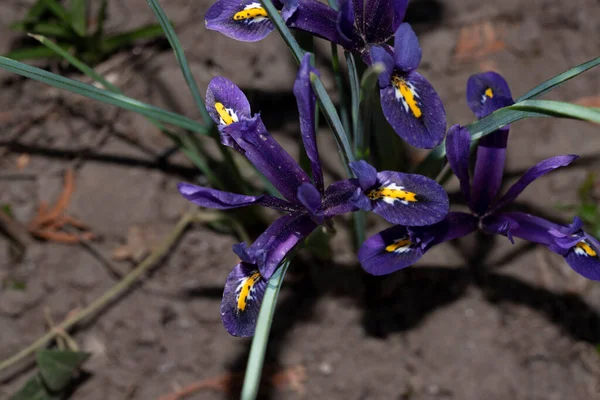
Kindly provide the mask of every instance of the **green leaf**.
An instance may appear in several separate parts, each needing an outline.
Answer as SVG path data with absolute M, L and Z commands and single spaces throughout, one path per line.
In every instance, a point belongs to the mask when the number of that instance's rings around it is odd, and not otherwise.
M 70 10 L 71 25 L 74 31 L 81 37 L 86 37 L 86 0 L 71 0 L 70 5 L 71 5 Z
M 54 392 L 62 391 L 70 382 L 74 374 L 90 355 L 89 353 L 81 352 L 54 350 L 39 350 L 36 355 L 36 361 L 39 368 L 39 373 L 43 381 L 50 390 Z
M 359 90 L 360 83 L 356 63 L 353 54 L 345 51 L 345 57 L 348 70 L 349 79 L 351 96 L 351 107 L 352 129 L 352 135 L 354 146 L 354 151 L 356 154 L 358 136 L 363 134 L 363 130 L 359 119 L 360 99 L 360 88 Z M 343 102 L 343 99 L 339 100 Z
M 22 22 L 26 24 L 35 22 L 39 20 L 39 19 L 47 9 L 48 7 L 45 0 L 38 0 L 29 8 L 28 12 Z
M 11 396 L 9 400 L 60 400 L 63 396 L 59 394 L 53 394 L 49 392 L 49 391 L 43 383 L 39 375 L 36 374 L 28 380 L 20 390 L 15 394 Z
M 27 60 L 32 60 L 48 58 L 56 58 L 56 54 L 51 50 L 43 46 L 36 46 L 34 47 L 24 48 L 15 50 L 8 53 L 3 56 L 16 61 Z
M 73 35 L 72 31 L 58 24 L 47 23 L 43 22 L 36 23 L 32 28 L 27 30 L 27 32 L 31 32 L 37 34 L 53 37 L 57 39 L 65 39 L 65 41 L 73 42 L 77 38 Z
M 534 88 L 519 98 L 516 102 L 532 99 L 546 93 L 551 90 L 561 85 L 565 82 L 594 67 L 600 64 L 600 56 L 594 59 L 582 64 L 556 76 Z
M 121 47 L 127 46 L 138 40 L 148 40 L 163 36 L 163 30 L 159 24 L 150 24 L 130 31 L 109 36 L 104 39 L 101 43 L 101 48 L 104 53 L 110 53 Z
M 47 71 L 18 62 L 5 57 L 0 57 L 0 68 L 4 69 L 35 80 L 102 102 L 120 107 L 126 110 L 133 111 L 156 120 L 171 124 L 205 135 L 207 134 L 207 128 L 192 119 L 136 100 L 123 95 L 96 88 L 96 87 L 54 74 Z
M 211 125 L 213 122 L 207 111 L 202 97 L 196 82 L 190 70 L 188 62 L 180 42 L 175 32 L 171 23 L 160 6 L 157 0 L 146 0 L 155 14 L 173 50 L 184 77 L 196 104 L 196 105 L 202 116 L 203 122 L 207 125 Z
M 298 64 L 301 62 L 304 52 L 300 47 L 292 34 L 286 25 L 279 12 L 270 0 L 260 0 L 263 6 L 267 12 L 269 18 L 286 43 L 288 47 L 291 51 Z
M 598 217 L 598 210 L 596 204 L 583 204 L 579 209 L 578 216 L 585 222 L 589 224 L 593 224 L 597 221 Z
M 262 372 L 267 343 L 269 335 L 279 291 L 290 262 L 288 259 L 284 261 L 269 280 L 263 299 L 258 318 L 255 333 L 252 342 L 242 389 L 241 400 L 254 400 L 258 393 Z
M 587 107 L 571 103 L 557 101 L 543 100 L 524 100 L 505 108 L 513 110 L 562 118 L 569 118 L 593 122 L 600 124 L 600 108 Z
M 94 36 L 98 39 L 102 38 L 102 37 L 104 33 L 104 24 L 107 18 L 107 12 L 108 0 L 102 0 L 98 13 L 96 17 L 97 25 L 94 34 Z
M 44 0 L 45 3 L 48 10 L 51 12 L 65 24 L 70 25 L 71 21 L 70 14 L 60 3 L 55 0 Z

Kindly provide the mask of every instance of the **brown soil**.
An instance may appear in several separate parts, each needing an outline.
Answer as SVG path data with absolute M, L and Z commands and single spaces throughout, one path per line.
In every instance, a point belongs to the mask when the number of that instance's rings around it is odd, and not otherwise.
M 334 263 L 304 262 L 293 269 L 285 284 L 277 311 L 266 363 L 270 384 L 265 384 L 264 398 L 279 399 L 587 399 L 600 398 L 600 357 L 595 349 L 600 339 L 600 285 L 582 280 L 557 257 L 544 249 L 521 242 L 513 246 L 502 238 L 473 237 L 432 250 L 420 265 L 384 278 L 367 277 L 354 263 L 343 238 L 336 238 Z M 106 257 L 137 233 L 149 247 L 166 234 L 187 206 L 176 190 L 177 181 L 195 179 L 195 170 L 180 153 L 161 163 L 157 161 L 171 143 L 140 117 L 0 71 L 0 204 L 10 204 L 19 221 L 32 220 L 40 201 L 54 202 L 61 191 L 65 169 L 75 168 L 75 190 L 67 212 L 85 222 L 102 239 L 93 242 L 96 249 Z M 239 373 L 244 371 L 250 340 L 231 337 L 223 330 L 218 312 L 223 282 L 237 259 L 229 249 L 236 239 L 195 224 L 150 277 L 73 333 L 83 349 L 94 354 L 84 367 L 89 375 L 73 394 L 72 399 L 156 399 L 195 382 L 231 375 L 225 384 L 197 392 L 190 399 L 238 398 Z M 516 97 L 549 77 L 599 55 L 600 11 L 597 0 L 467 1 L 414 0 L 408 13 L 419 34 L 424 54 L 421 70 L 444 99 L 450 123 L 468 123 L 472 119 L 464 98 L 466 79 L 473 73 L 495 68 L 507 78 Z M 25 282 L 25 290 L 0 289 L 0 360 L 11 355 L 45 333 L 44 311 L 47 307 L 58 322 L 68 313 L 91 302 L 116 282 L 114 272 L 83 246 L 34 241 L 22 259 L 16 258 L 7 239 L 0 235 L 0 280 Z M 239 43 L 204 28 L 203 15 L 211 1 L 163 0 L 162 5 L 175 24 L 202 90 L 214 75 L 228 76 L 248 93 L 254 110 L 261 110 L 268 126 L 292 150 L 299 139 L 291 89 L 296 66 L 276 33 L 256 44 Z M 520 198 L 520 205 L 564 222 L 573 216 L 556 210 L 556 204 L 576 202 L 576 190 L 589 171 L 600 170 L 598 127 L 580 122 L 550 119 L 514 123 L 509 144 L 509 174 L 513 180 L 525 169 L 544 158 L 565 153 L 578 153 L 583 159 L 534 183 Z M 132 97 L 199 118 L 173 56 L 164 43 L 154 43 L 117 54 L 104 65 L 107 74 Z M 129 0 L 126 5 L 112 1 L 111 28 L 131 27 L 154 21 L 144 0 Z M 590 71 L 551 93 L 547 98 L 571 101 L 600 94 L 600 70 Z M 8 50 L 17 38 L 6 26 L 25 13 L 29 1 L 9 0 L 0 3 L 0 53 Z M 0 378 L 0 398 L 8 398 L 34 370 L 25 367 Z M 335 151 L 329 139 L 323 141 L 322 153 L 335 170 Z M 114 262 L 122 274 L 131 269 L 133 262 Z M 327 46 L 319 46 L 321 57 L 327 57 Z

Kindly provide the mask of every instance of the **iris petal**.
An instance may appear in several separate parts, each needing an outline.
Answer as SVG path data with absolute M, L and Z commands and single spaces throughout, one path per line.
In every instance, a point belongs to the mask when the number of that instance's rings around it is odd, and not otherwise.
M 313 91 L 310 79 L 310 72 L 317 72 L 310 66 L 310 53 L 306 53 L 301 63 L 293 89 L 297 102 L 299 113 L 300 127 L 305 150 L 311 164 L 311 168 L 316 188 L 322 193 L 324 192 L 323 174 L 317 146 L 315 126 L 315 109 L 316 97 Z
M 497 102 L 497 99 L 502 98 L 508 99 L 509 103 L 508 105 L 513 103 L 510 89 L 507 83 L 501 75 L 495 72 L 490 71 L 474 75 L 470 77 L 467 83 L 467 100 L 469 108 L 475 113 L 478 118 L 481 118 L 503 106 L 502 104 Z M 485 105 L 490 102 L 495 103 L 494 106 L 485 108 Z
M 358 209 L 350 200 L 359 188 L 358 179 L 347 179 L 349 180 L 338 181 L 330 185 L 325 192 L 323 203 L 324 214 L 326 218 L 351 212 L 357 211 Z
M 420 63 L 422 55 L 422 51 L 419 44 L 418 39 L 410 24 L 406 23 L 402 23 L 395 32 L 394 49 L 394 56 L 397 68 L 405 72 L 411 71 L 416 69 Z
M 245 119 L 222 128 L 222 136 L 229 138 L 223 143 L 232 143 L 234 148 L 242 153 L 277 189 L 284 197 L 292 202 L 297 204 L 297 189 L 304 182 L 311 181 L 308 176 L 295 161 L 267 131 L 259 115 L 249 119 Z
M 372 210 L 391 223 L 412 226 L 431 225 L 443 219 L 449 211 L 449 202 L 447 194 L 441 186 L 433 180 L 423 176 L 414 174 L 408 174 L 390 171 L 378 172 L 378 185 L 364 194 L 371 200 Z
M 365 241 L 359 250 L 358 257 L 362 267 L 365 271 L 373 275 L 386 275 L 412 265 L 422 257 L 424 251 L 416 243 L 412 242 L 406 227 L 398 225 L 387 229 L 372 236 Z
M 380 98 L 383 112 L 386 119 L 400 137 L 413 146 L 420 148 L 432 148 L 441 143 L 444 137 L 446 126 L 446 114 L 441 100 L 429 82 L 416 71 L 405 73 L 393 72 L 388 86 L 380 88 Z
M 260 308 L 268 282 L 259 273 L 256 265 L 243 262 L 237 264 L 227 278 L 224 290 L 221 306 L 221 316 L 224 326 L 228 333 L 234 336 L 243 337 L 253 336 Z
M 206 107 L 209 114 L 215 123 L 219 126 L 225 126 L 238 121 L 242 118 L 251 118 L 251 110 L 249 102 L 243 92 L 232 82 L 226 78 L 222 77 L 215 77 L 209 83 L 206 94 Z
M 205 16 L 205 22 L 208 29 L 214 30 L 239 41 L 254 42 L 262 39 L 275 29 L 260 1 L 254 0 L 219 0 L 209 8 Z M 286 20 L 292 15 L 298 6 L 297 1 L 290 1 L 285 3 L 281 12 L 283 18 Z
M 446 141 L 446 149 L 448 162 L 452 170 L 459 180 L 461 190 L 468 204 L 470 201 L 471 192 L 469 170 L 469 162 L 471 137 L 468 129 L 459 125 L 453 125 L 448 131 Z
M 518 196 L 527 186 L 540 177 L 558 168 L 569 165 L 573 161 L 579 157 L 576 155 L 565 155 L 561 156 L 558 156 L 547 159 L 540 162 L 528 170 L 507 192 L 498 202 L 493 209 L 500 209 L 516 199 Z
M 571 248 L 569 252 L 566 254 L 565 259 L 571 268 L 584 277 L 591 280 L 600 281 L 600 243 L 594 238 L 591 235 L 585 234 L 585 236 Z

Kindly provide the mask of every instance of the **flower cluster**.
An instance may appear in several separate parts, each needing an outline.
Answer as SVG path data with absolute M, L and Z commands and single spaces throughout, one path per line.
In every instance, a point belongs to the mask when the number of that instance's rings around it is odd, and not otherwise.
M 358 258 L 364 270 L 375 275 L 388 274 L 414 264 L 434 245 L 466 235 L 476 230 L 506 236 L 511 242 L 517 237 L 547 246 L 550 250 L 563 256 L 574 270 L 589 279 L 600 280 L 600 243 L 582 230 L 582 222 L 578 219 L 566 227 L 529 214 L 504 210 L 530 183 L 554 169 L 568 165 L 578 157 L 571 155 L 559 156 L 542 161 L 527 171 L 503 196 L 498 196 L 503 174 L 509 130 L 508 125 L 484 137 L 478 142 L 473 179 L 468 172 L 472 138 L 466 128 L 456 125 L 448 130 L 445 145 L 449 164 L 458 179 L 470 212 L 449 212 L 449 197 L 439 184 L 424 176 L 391 171 L 378 171 L 365 161 L 352 162 L 349 166 L 355 177 L 335 182 L 325 188 L 315 133 L 315 96 L 311 83 L 311 75 L 319 73 L 310 65 L 309 53 L 302 59 L 293 90 L 298 106 L 301 136 L 311 170 L 308 174 L 269 134 L 259 114 L 252 114 L 249 102 L 241 90 L 226 78 L 216 77 L 209 84 L 206 96 L 207 110 L 219 128 L 222 144 L 239 152 L 280 191 L 281 197 L 265 195 L 255 196 L 230 193 L 186 183 L 179 184 L 179 191 L 185 198 L 199 206 L 221 210 L 256 205 L 278 210 L 283 213 L 250 245 L 239 243 L 232 248 L 240 260 L 227 278 L 221 308 L 222 320 L 227 331 L 234 336 L 253 336 L 261 303 L 268 281 L 290 252 L 319 226 L 329 226 L 333 217 L 361 210 L 372 211 L 395 225 L 367 239 L 358 252 Z M 380 100 L 384 116 L 400 137 L 415 147 L 432 148 L 440 144 L 446 134 L 446 116 L 441 100 L 428 81 L 416 71 L 422 57 L 416 33 L 403 20 L 408 0 L 344 0 L 337 11 L 316 0 L 275 0 L 274 4 L 289 27 L 305 31 L 328 40 L 360 55 L 367 65 L 377 63 L 384 67 L 379 79 Z M 218 0 L 206 14 L 206 26 L 238 40 L 258 41 L 275 28 L 262 4 L 254 0 Z M 467 103 L 479 119 L 499 109 L 514 103 L 508 85 L 501 76 L 492 71 L 472 76 L 467 83 Z M 394 46 L 386 44 L 393 36 Z

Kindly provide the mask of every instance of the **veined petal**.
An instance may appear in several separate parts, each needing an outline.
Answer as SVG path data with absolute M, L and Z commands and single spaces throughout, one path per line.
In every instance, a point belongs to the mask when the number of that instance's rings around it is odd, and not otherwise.
M 368 238 L 362 245 L 357 255 L 363 269 L 370 274 L 375 275 L 386 275 L 412 265 L 420 259 L 424 253 L 423 249 L 416 243 L 411 240 L 409 233 L 406 227 L 398 225 L 382 231 Z
M 507 83 L 501 75 L 492 71 L 471 75 L 467 83 L 467 102 L 469 107 L 476 115 L 479 119 L 483 117 L 497 109 L 513 103 L 510 89 Z M 499 103 L 494 107 L 485 108 L 486 103 L 499 98 L 504 98 L 509 100 L 509 104 L 502 105 Z
M 243 92 L 232 82 L 228 79 L 220 76 L 212 79 L 208 86 L 206 94 L 206 107 L 209 114 L 215 123 L 219 126 L 225 126 L 238 121 L 242 118 L 251 118 L 251 110 L 249 102 Z
M 600 243 L 595 238 L 585 232 L 583 238 L 574 245 L 564 257 L 571 268 L 584 277 L 591 280 L 600 281 Z
M 317 0 L 300 0 L 298 7 L 290 18 L 286 21 L 286 25 L 292 28 L 304 31 L 325 39 L 331 42 L 343 45 L 343 39 L 336 26 L 338 16 L 338 12 Z
M 324 215 L 326 219 L 334 216 L 356 211 L 359 209 L 353 203 L 351 199 L 358 189 L 360 190 L 359 184 L 357 179 L 348 179 L 346 180 L 338 181 L 330 185 L 325 192 L 323 202 Z
M 410 227 L 409 231 L 413 240 L 420 244 L 425 251 L 438 244 L 466 236 L 474 231 L 478 229 L 478 218 L 470 214 L 459 212 L 449 212 L 444 219 L 437 223 L 432 225 L 420 227 Z
M 261 274 L 265 279 L 269 279 L 290 251 L 313 231 L 317 226 L 308 215 L 284 215 L 273 222 L 257 239 L 247 252 L 255 259 Z
M 222 128 L 222 135 L 227 136 L 231 142 L 235 144 L 234 148 L 241 152 L 279 191 L 284 197 L 293 203 L 297 203 L 297 190 L 302 183 L 310 181 L 308 176 L 297 163 L 277 142 L 267 131 L 259 115 L 249 119 L 245 119 Z
M 311 217 L 316 224 L 323 224 L 323 213 L 321 193 L 310 183 L 304 183 L 298 188 L 298 192 L 297 196 L 299 201 L 305 208 L 308 212 Z
M 310 64 L 310 53 L 306 53 L 302 61 L 295 81 L 293 90 L 297 101 L 299 115 L 300 127 L 305 150 L 311 164 L 311 168 L 315 185 L 321 194 L 324 192 L 323 174 L 317 146 L 315 126 L 315 113 L 316 97 L 313 91 L 310 79 L 310 73 L 316 71 Z
M 260 1 L 250 0 L 219 0 L 209 8 L 205 16 L 205 22 L 207 29 L 214 30 L 236 40 L 250 42 L 261 40 L 275 29 Z
M 579 157 L 576 155 L 564 155 L 562 156 L 558 156 L 547 159 L 540 162 L 528 170 L 507 192 L 492 209 L 500 209 L 516 199 L 521 192 L 532 182 L 542 176 L 560 167 L 566 166 Z
M 430 225 L 440 221 L 447 215 L 449 208 L 449 202 L 447 194 L 441 186 L 433 180 L 417 174 L 408 174 L 390 171 L 384 171 L 377 174 L 378 182 L 375 187 L 364 193 L 371 202 L 372 210 L 391 223 L 409 226 L 417 226 Z
M 470 147 L 471 137 L 468 129 L 459 125 L 453 125 L 448 131 L 446 139 L 446 149 L 448 162 L 452 170 L 459 180 L 461 190 L 468 204 L 470 203 L 471 189 L 470 185 L 469 166 Z
M 446 126 L 446 115 L 441 99 L 427 80 L 415 71 L 401 73 L 396 70 L 391 76 L 391 80 L 387 86 L 380 89 L 380 99 L 384 115 L 399 136 L 413 146 L 420 148 L 432 148 L 440 144 L 444 137 Z
M 225 328 L 229 334 L 239 337 L 246 337 L 253 336 L 260 308 L 267 285 L 267 281 L 260 274 L 256 265 L 243 262 L 239 262 L 234 268 L 226 280 L 221 307 L 221 317 Z
M 263 206 L 288 212 L 293 212 L 300 211 L 301 208 L 284 200 L 274 197 L 266 195 L 256 196 L 250 196 L 220 191 L 215 189 L 198 186 L 188 183 L 182 182 L 178 184 L 178 190 L 185 198 L 193 203 L 202 207 L 222 210 L 249 206 L 254 204 L 258 204 Z
M 365 39 L 367 43 L 379 44 L 388 41 L 393 35 L 398 26 L 404 17 L 407 5 L 407 0 L 353 0 L 354 13 L 355 17 L 355 25 Z
M 395 63 L 397 67 L 404 72 L 408 72 L 416 69 L 420 63 L 422 55 L 422 52 L 417 37 L 409 23 L 401 23 L 395 33 L 394 52 Z
M 355 23 L 355 17 L 353 4 L 353 0 L 340 1 L 340 5 L 336 22 L 336 27 L 340 36 L 343 41 L 343 46 L 347 48 L 358 47 L 362 46 L 364 41 L 357 29 Z
M 358 160 L 360 161 L 353 162 L 349 164 L 350 168 L 358 179 L 358 183 L 363 190 L 368 190 L 374 187 L 377 183 L 377 170 L 367 162 L 363 160 Z

